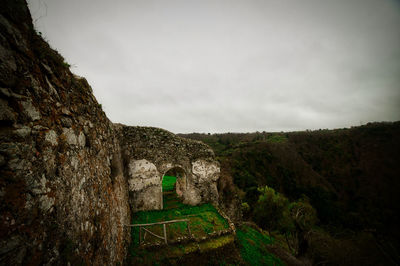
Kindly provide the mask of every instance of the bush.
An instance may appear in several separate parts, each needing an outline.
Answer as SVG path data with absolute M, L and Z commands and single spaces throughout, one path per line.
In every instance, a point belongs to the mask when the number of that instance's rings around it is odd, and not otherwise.
M 267 186 L 263 188 L 259 188 L 260 195 L 254 211 L 254 218 L 257 224 L 270 232 L 273 230 L 278 229 L 280 224 L 281 219 L 284 217 L 284 213 L 288 206 L 289 202 L 287 198 L 273 189 Z
M 299 201 L 290 203 L 289 205 L 289 209 L 290 215 L 294 222 L 297 228 L 302 231 L 308 231 L 316 224 L 317 220 L 317 214 L 315 210 L 311 205 L 309 202 L 308 198 L 304 197 L 299 200 Z
M 248 214 L 250 211 L 250 207 L 248 203 L 247 202 L 243 202 L 241 205 L 242 211 L 244 214 Z

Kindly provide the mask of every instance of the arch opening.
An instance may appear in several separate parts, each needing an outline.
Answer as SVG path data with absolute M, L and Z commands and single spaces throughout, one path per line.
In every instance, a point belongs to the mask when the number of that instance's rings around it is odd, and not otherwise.
M 174 167 L 165 172 L 162 178 L 161 182 L 162 186 L 161 185 L 162 193 L 161 199 L 162 205 L 162 209 L 170 208 L 174 208 L 178 207 L 182 205 L 182 200 L 185 189 L 186 191 L 187 179 L 186 174 L 184 169 L 178 166 L 179 167 Z

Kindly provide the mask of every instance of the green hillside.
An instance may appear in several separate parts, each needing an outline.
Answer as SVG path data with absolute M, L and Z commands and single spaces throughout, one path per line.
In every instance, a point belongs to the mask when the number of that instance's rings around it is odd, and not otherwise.
M 323 238 L 326 245 L 333 249 L 335 241 L 345 241 L 350 251 L 354 247 L 352 254 L 338 254 L 327 250 L 319 251 L 326 254 L 320 256 L 317 261 L 341 257 L 344 259 L 356 256 L 353 261 L 374 261 L 378 263 L 400 263 L 400 231 L 397 226 L 400 222 L 400 205 L 396 204 L 400 201 L 400 177 L 400 122 L 392 123 L 371 123 L 364 126 L 345 129 L 306 131 L 302 132 L 278 133 L 258 132 L 252 133 L 200 134 L 187 134 L 181 136 L 203 141 L 213 148 L 221 165 L 222 183 L 231 178 L 244 205 L 244 219 L 253 220 L 260 195 L 259 187 L 267 186 L 281 193 L 294 202 L 305 197 L 316 210 L 319 222 L 317 226 L 328 233 L 314 233 L 315 240 Z M 337 240 L 329 238 L 331 236 L 337 236 Z

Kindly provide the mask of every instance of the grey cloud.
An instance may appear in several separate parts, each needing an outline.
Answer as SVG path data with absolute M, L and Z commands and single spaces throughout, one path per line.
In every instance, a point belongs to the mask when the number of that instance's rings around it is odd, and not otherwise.
M 272 131 L 329 128 L 357 125 L 361 122 L 400 120 L 400 3 L 393 0 L 303 0 L 265 1 L 216 0 L 211 1 L 177 0 L 92 1 L 88 0 L 28 0 L 36 26 L 74 67 L 72 71 L 86 77 L 111 120 L 131 125 L 145 125 L 162 127 L 175 132 L 227 132 Z M 47 5 L 47 15 L 42 17 L 45 11 Z

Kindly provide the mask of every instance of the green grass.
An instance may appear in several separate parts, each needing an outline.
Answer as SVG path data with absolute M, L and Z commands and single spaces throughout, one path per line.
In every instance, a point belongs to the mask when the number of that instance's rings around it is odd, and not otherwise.
M 177 265 L 177 259 L 181 258 L 192 253 L 194 253 L 201 257 L 201 253 L 208 252 L 222 247 L 229 244 L 233 243 L 235 239 L 233 235 L 225 235 L 216 238 L 212 238 L 205 241 L 199 243 L 195 242 L 190 242 L 183 244 L 165 246 L 161 248 L 152 249 L 148 250 L 144 249 L 139 249 L 135 250 L 134 256 L 130 256 L 127 261 L 127 265 Z M 206 265 L 228 265 L 224 263 L 224 257 L 221 257 L 221 260 L 219 264 L 203 264 Z M 204 254 L 202 259 L 204 260 Z
M 246 226 L 241 226 L 237 231 L 237 237 L 240 247 L 240 252 L 243 259 L 250 265 L 284 265 L 281 260 L 277 258 L 273 255 L 269 253 L 266 248 L 266 245 L 273 243 L 273 239 L 265 235 L 250 227 Z
M 176 177 L 170 176 L 164 176 L 162 185 L 163 189 L 163 210 L 141 211 L 137 212 L 132 215 L 132 224 L 152 223 L 178 219 L 188 219 L 192 236 L 197 239 L 201 239 L 212 233 L 227 229 L 229 228 L 229 224 L 218 212 L 212 204 L 205 204 L 198 206 L 192 206 L 183 204 L 174 190 Z M 155 253 L 143 248 L 139 246 L 139 227 L 131 227 L 131 234 L 132 240 L 129 249 L 130 255 L 128 259 L 128 264 L 145 264 L 152 265 L 159 262 L 162 262 L 170 257 L 178 257 L 192 252 L 203 251 L 215 248 L 215 249 L 233 241 L 232 235 L 218 237 L 217 239 L 209 239 L 204 243 L 199 244 L 193 241 L 186 243 L 182 243 L 179 245 L 170 245 L 157 250 Z M 167 238 L 169 243 L 173 242 L 179 238 L 189 238 L 186 221 L 166 225 L 167 231 Z M 157 244 L 162 244 L 164 241 L 147 233 L 146 238 L 144 243 L 152 245 Z M 146 226 L 146 229 L 160 236 L 163 235 L 163 225 Z
M 132 224 L 150 223 L 178 219 L 189 219 L 190 226 L 192 235 L 196 238 L 204 237 L 213 232 L 223 230 L 229 228 L 229 224 L 218 212 L 211 204 L 205 204 L 198 206 L 190 206 L 179 203 L 179 207 L 169 209 L 148 211 L 142 211 L 134 213 L 132 217 Z M 178 254 L 177 256 L 194 252 L 199 249 L 201 250 L 213 247 L 217 248 L 224 244 L 228 238 L 221 237 L 217 240 L 213 240 L 205 246 L 200 246 L 195 242 L 191 242 L 179 246 L 184 249 L 181 251 L 177 250 L 177 245 L 172 245 L 156 250 L 161 251 L 156 254 L 139 247 L 139 229 L 136 227 L 132 227 L 131 232 L 132 241 L 129 250 L 130 255 L 128 261 L 135 261 L 135 263 L 144 264 L 150 260 L 150 265 L 162 261 L 166 258 Z M 167 225 L 167 236 L 168 240 L 175 240 L 179 237 L 188 237 L 186 223 L 180 222 Z M 158 235 L 163 235 L 163 229 L 162 225 L 154 225 L 156 226 L 145 227 Z M 152 244 L 161 243 L 162 240 L 147 234 L 145 244 Z
M 190 226 L 192 235 L 197 238 L 205 236 L 215 231 L 225 230 L 229 227 L 228 223 L 217 211 L 211 204 L 205 204 L 198 206 L 191 206 L 182 204 L 177 208 L 160 210 L 146 211 L 142 211 L 134 213 L 132 219 L 132 224 L 151 223 L 179 219 L 189 219 Z M 186 227 L 186 223 L 180 222 L 167 225 L 167 233 L 168 239 L 173 240 L 179 237 L 184 237 L 188 236 Z M 132 234 L 132 242 L 134 247 L 139 246 L 139 230 L 137 227 L 133 227 L 131 232 Z M 162 225 L 155 225 L 146 228 L 159 235 L 162 235 Z M 146 236 L 146 243 L 154 243 L 162 241 L 150 235 Z
M 181 199 L 179 199 L 175 191 L 166 191 L 168 192 L 163 192 L 163 209 L 181 208 L 187 206 L 182 203 Z
M 176 181 L 176 177 L 172 176 L 167 176 L 166 174 L 163 178 L 162 185 L 162 190 L 165 191 L 173 191 Z

